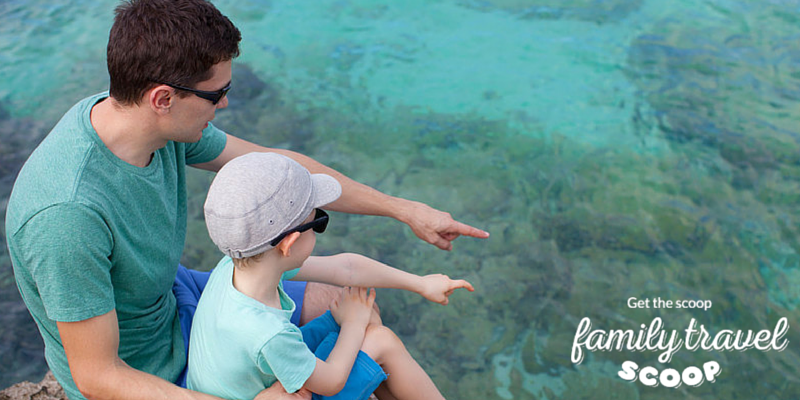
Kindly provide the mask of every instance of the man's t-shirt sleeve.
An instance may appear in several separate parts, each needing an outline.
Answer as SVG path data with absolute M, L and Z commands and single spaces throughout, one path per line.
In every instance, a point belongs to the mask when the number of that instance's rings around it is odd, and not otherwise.
M 272 337 L 261 349 L 257 358 L 258 365 L 262 372 L 274 375 L 281 383 L 288 393 L 293 393 L 302 388 L 306 381 L 312 374 L 316 366 L 316 356 L 311 352 L 303 341 L 300 329 L 291 324 L 286 324 L 283 331 Z
M 116 307 L 110 275 L 111 263 L 109 259 L 113 245 L 112 234 L 100 214 L 81 204 L 65 203 L 48 207 L 31 218 L 15 235 L 14 241 L 20 244 L 17 248 L 17 255 L 22 264 L 26 265 L 32 279 L 37 287 L 48 318 L 56 321 L 67 322 L 79 321 L 107 313 Z
M 226 133 L 215 127 L 213 124 L 209 123 L 209 126 L 203 130 L 202 138 L 198 142 L 187 144 L 185 148 L 186 153 L 186 164 L 190 165 L 209 162 L 217 158 L 222 152 L 226 146 L 227 138 Z

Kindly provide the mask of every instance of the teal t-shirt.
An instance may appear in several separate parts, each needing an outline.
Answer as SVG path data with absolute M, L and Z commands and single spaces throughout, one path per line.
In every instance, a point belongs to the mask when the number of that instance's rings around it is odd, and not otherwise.
M 117 158 L 102 142 L 90 123 L 90 113 L 93 106 L 109 96 L 107 92 L 84 99 L 69 110 L 32 154 L 19 173 L 7 206 L 6 234 L 17 286 L 44 339 L 46 361 L 71 400 L 84 399 L 73 382 L 55 321 L 69 322 L 85 320 L 116 309 L 119 325 L 119 356 L 132 367 L 174 382 L 185 365 L 185 354 L 172 288 L 186 235 L 186 206 L 185 165 L 212 161 L 225 148 L 226 134 L 210 125 L 204 130 L 202 139 L 196 143 L 169 143 L 154 153 L 150 164 L 142 169 Z
M 292 393 L 300 389 L 313 372 L 316 365 L 316 357 L 305 344 L 300 329 L 289 320 L 296 305 L 284 291 L 281 283 L 278 288 L 282 309 L 270 307 L 238 291 L 232 283 L 234 265 L 230 257 L 224 257 L 213 271 L 197 307 L 193 322 L 190 343 L 187 382 L 188 388 L 227 399 L 252 399 L 261 391 L 279 380 L 288 393 Z M 290 279 L 297 274 L 298 269 L 283 273 L 282 279 Z

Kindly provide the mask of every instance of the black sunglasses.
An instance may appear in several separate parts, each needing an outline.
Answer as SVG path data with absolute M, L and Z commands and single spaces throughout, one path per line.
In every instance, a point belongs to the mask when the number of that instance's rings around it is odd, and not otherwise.
M 231 81 L 223 88 L 219 90 L 215 91 L 203 91 L 186 87 L 168 83 L 157 82 L 171 87 L 175 89 L 186 91 L 211 102 L 215 105 L 222 99 L 231 88 Z
M 288 230 L 282 233 L 270 242 L 270 246 L 275 246 L 282 241 L 285 237 L 294 232 L 304 232 L 312 228 L 317 233 L 323 233 L 328 225 L 329 217 L 325 211 L 321 209 L 316 209 L 315 215 L 313 220 L 309 222 Z

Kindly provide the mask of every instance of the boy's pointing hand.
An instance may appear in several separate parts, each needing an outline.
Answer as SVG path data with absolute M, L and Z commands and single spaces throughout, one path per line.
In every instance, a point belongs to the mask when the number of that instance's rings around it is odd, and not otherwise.
M 464 280 L 454 280 L 443 274 L 433 274 L 422 277 L 422 284 L 419 293 L 421 295 L 428 300 L 439 304 L 446 305 L 449 303 L 449 297 L 456 289 L 463 288 L 471 292 L 474 291 L 473 286 L 468 282 Z

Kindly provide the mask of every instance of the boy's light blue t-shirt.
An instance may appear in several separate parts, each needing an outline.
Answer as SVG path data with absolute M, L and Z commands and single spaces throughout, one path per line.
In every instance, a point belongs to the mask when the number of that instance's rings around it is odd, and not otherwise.
M 316 365 L 316 357 L 305 344 L 300 329 L 289 321 L 296 305 L 284 291 L 282 281 L 278 288 L 281 301 L 281 309 L 272 308 L 238 291 L 232 284 L 234 266 L 230 257 L 224 257 L 214 270 L 198 304 L 194 318 L 190 341 L 187 384 L 190 389 L 229 399 L 251 399 L 264 389 L 279 380 L 287 392 L 292 393 L 300 389 L 313 372 Z M 298 273 L 297 269 L 284 273 L 282 279 L 290 279 Z

